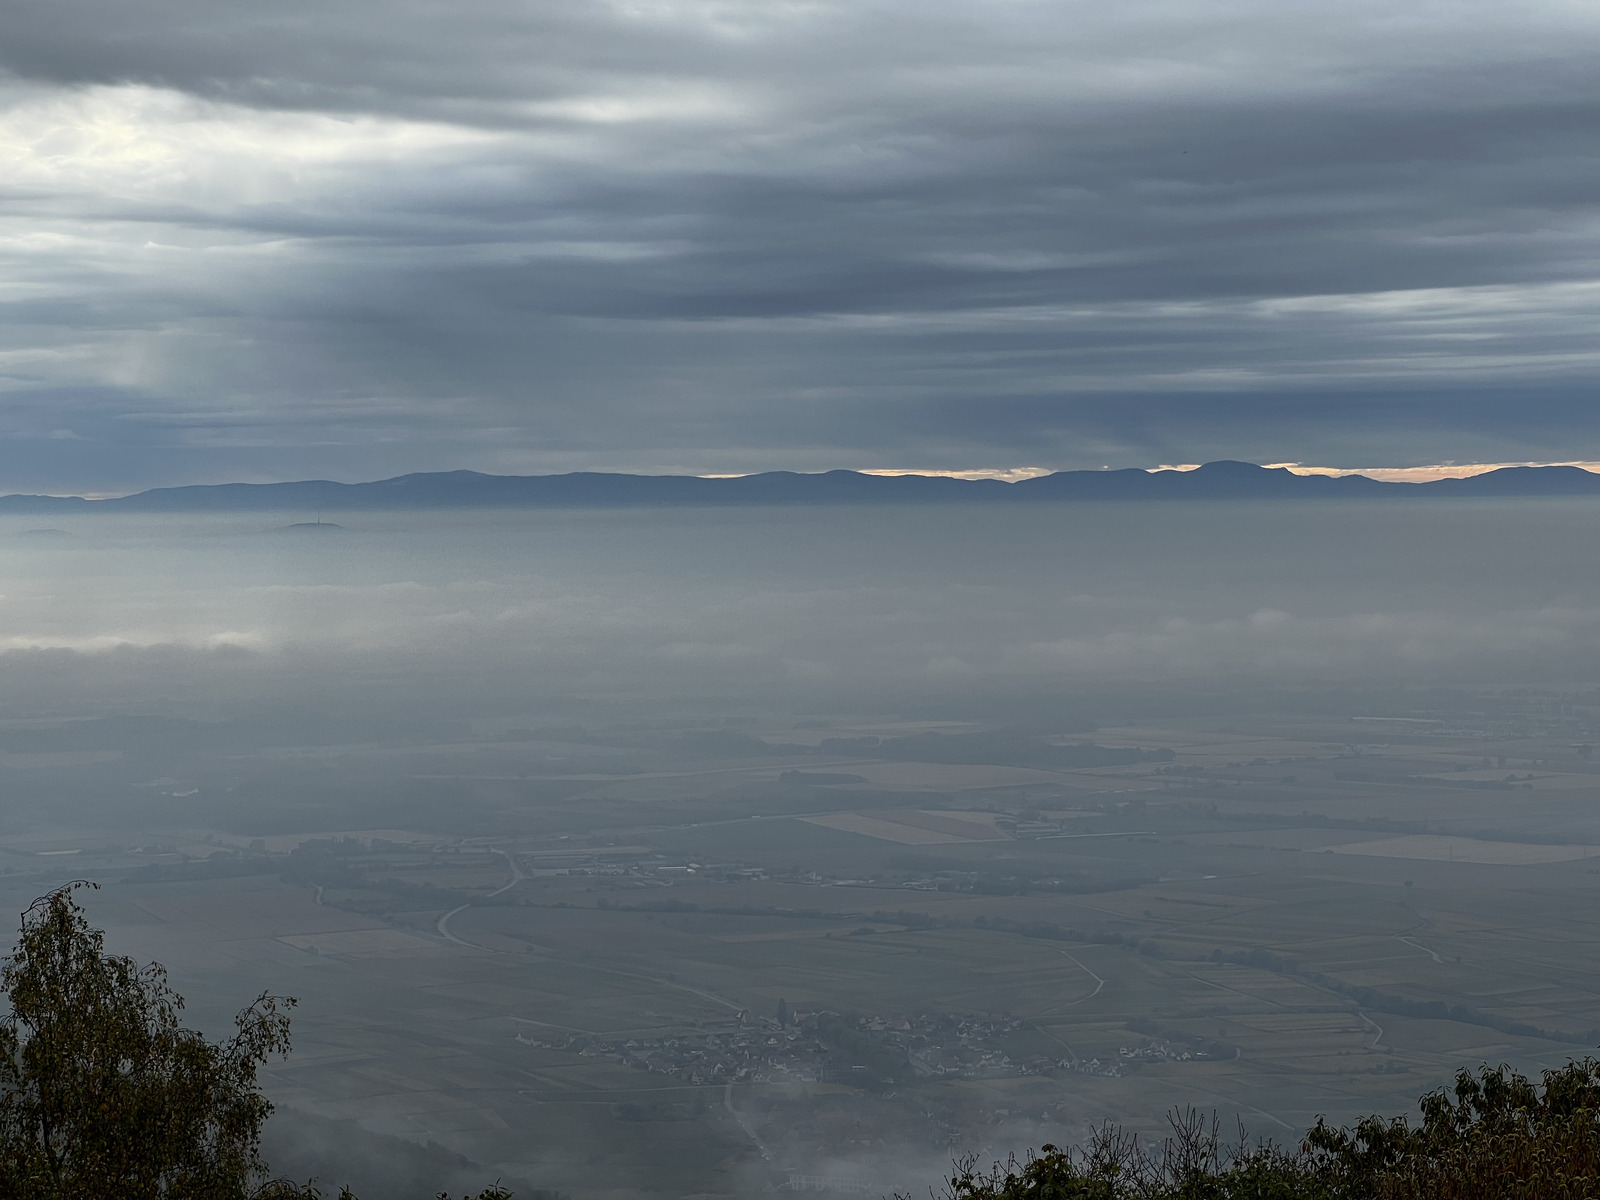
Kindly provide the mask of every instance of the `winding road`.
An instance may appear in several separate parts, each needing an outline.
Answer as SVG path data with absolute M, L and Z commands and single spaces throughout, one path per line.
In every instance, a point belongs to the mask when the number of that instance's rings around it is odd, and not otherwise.
M 1395 937 L 1401 942 L 1425 953 L 1430 956 L 1435 963 L 1444 964 L 1445 960 L 1438 952 L 1421 943 L 1414 938 L 1406 935 L 1396 934 Z
M 450 932 L 448 924 L 451 919 L 471 904 L 463 904 L 442 914 L 436 924 L 437 931 L 441 936 L 454 943 L 466 947 L 493 953 L 506 953 L 501 951 L 464 940 Z M 505 858 L 510 871 L 510 877 L 507 883 L 489 894 L 488 898 L 492 899 L 512 889 L 526 877 L 513 854 L 496 848 L 490 851 Z

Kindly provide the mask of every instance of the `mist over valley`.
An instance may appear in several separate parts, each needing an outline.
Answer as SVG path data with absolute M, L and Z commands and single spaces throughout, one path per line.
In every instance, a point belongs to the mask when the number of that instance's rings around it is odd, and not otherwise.
M 294 1053 L 266 1069 L 273 1167 L 395 1197 L 501 1177 L 520 1192 L 751 1195 L 773 1186 L 885 1192 L 936 1181 L 954 1153 L 1000 1155 L 1081 1136 L 1107 1118 L 1153 1134 L 1171 1104 L 1194 1104 L 1290 1140 L 1317 1118 L 1402 1110 L 1467 1058 L 1550 1066 L 1600 1037 L 1584 974 L 1600 831 L 1591 750 L 1600 737 L 1594 500 L 1567 498 L 1432 502 L 812 506 L 342 512 L 337 530 L 266 514 L 113 514 L 5 518 L 0 643 L 0 883 L 17 907 L 71 876 L 102 882 L 89 907 L 118 951 L 166 963 L 203 1027 L 221 1029 L 244 993 L 297 995 Z

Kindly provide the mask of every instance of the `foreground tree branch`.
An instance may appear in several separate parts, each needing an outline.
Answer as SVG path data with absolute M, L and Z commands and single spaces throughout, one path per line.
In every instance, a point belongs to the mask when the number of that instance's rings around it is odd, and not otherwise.
M 105 953 L 103 933 L 88 924 L 74 893 L 97 885 L 79 880 L 40 898 L 23 915 L 18 945 L 0 967 L 0 984 L 11 1009 L 0 1021 L 0 1196 L 10 1200 L 317 1200 L 316 1187 L 271 1179 L 258 1151 L 261 1126 L 273 1110 L 256 1080 L 261 1063 L 290 1049 L 290 1011 L 297 1001 L 263 993 L 236 1017 L 234 1036 L 217 1044 L 179 1023 L 184 1000 L 169 986 L 164 968 Z M 510 1193 L 493 1186 L 477 1200 L 509 1200 Z

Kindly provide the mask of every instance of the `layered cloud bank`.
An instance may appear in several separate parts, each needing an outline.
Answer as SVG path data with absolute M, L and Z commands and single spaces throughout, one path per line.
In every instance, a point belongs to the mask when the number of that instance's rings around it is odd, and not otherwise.
M 1575 5 L 1309 5 L 867 4 L 327 5 L 21 3 L 11 6 L 0 61 L 0 272 L 4 273 L 0 435 L 14 445 L 3 490 L 102 491 L 233 478 L 366 477 L 458 465 L 505 472 L 591 468 L 698 472 L 1027 462 L 1062 468 L 1221 458 L 1347 462 L 1600 458 L 1592 332 L 1600 305 L 1592 131 L 1600 122 L 1599 17 Z

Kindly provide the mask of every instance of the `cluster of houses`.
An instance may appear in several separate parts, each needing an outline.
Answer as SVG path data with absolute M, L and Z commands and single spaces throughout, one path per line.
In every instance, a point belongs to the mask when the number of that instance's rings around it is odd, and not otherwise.
M 834 1012 L 780 1011 L 779 1019 L 756 1019 L 743 1012 L 738 1019 L 705 1023 L 693 1030 L 662 1035 L 612 1038 L 525 1026 L 516 1038 L 524 1044 L 608 1059 L 697 1086 L 730 1082 L 846 1082 L 868 1069 L 860 1060 L 863 1045 L 895 1055 L 915 1076 L 979 1078 L 1051 1073 L 1056 1069 L 1085 1070 L 1098 1074 L 1120 1074 L 1120 1067 L 1040 1057 L 1016 1061 L 1000 1046 L 1003 1039 L 1025 1028 L 1024 1021 L 1005 1017 L 939 1014 L 845 1018 Z
M 725 1022 L 725 1028 L 655 1037 L 630 1037 L 609 1040 L 582 1034 L 547 1034 L 524 1031 L 517 1035 L 521 1043 L 575 1052 L 582 1056 L 606 1058 L 687 1083 L 699 1085 L 733 1082 L 821 1082 L 849 1072 L 849 1063 L 841 1073 L 834 1053 L 814 1035 L 797 1028 L 751 1026 L 740 1022 Z

